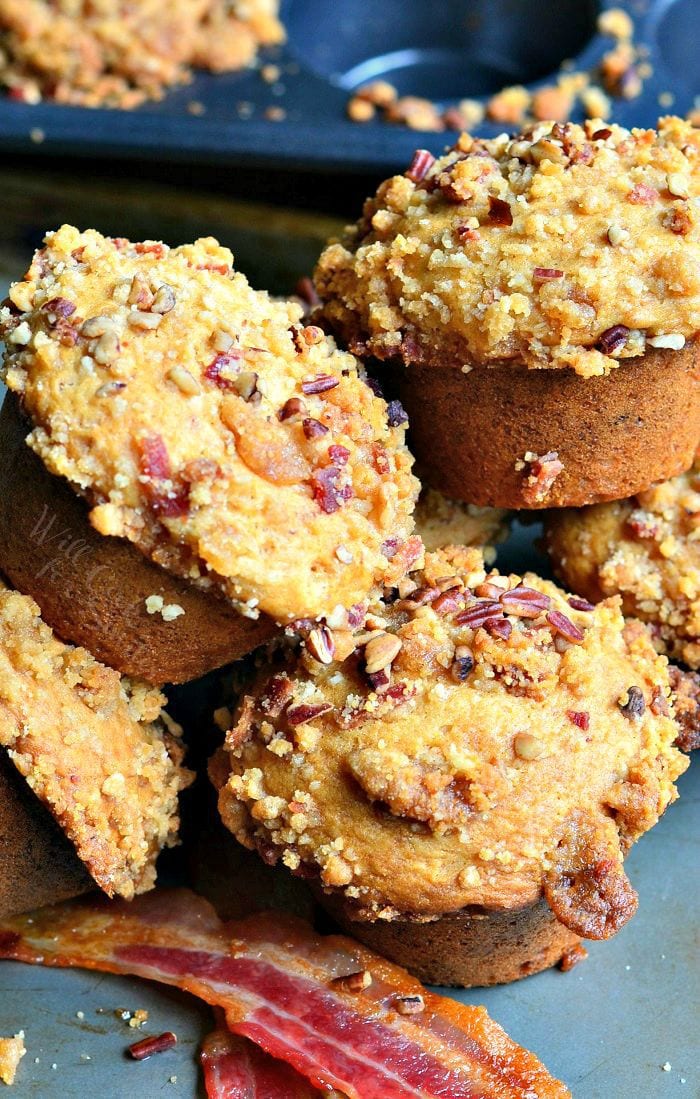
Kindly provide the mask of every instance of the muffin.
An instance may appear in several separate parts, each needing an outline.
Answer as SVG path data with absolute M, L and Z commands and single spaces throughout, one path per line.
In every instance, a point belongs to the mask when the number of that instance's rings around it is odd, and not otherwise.
M 491 564 L 495 558 L 495 545 L 505 540 L 508 530 L 508 518 L 506 510 L 493 508 L 482 508 L 445 497 L 438 491 L 427 488 L 422 491 L 417 503 L 415 513 L 415 530 L 427 551 L 434 551 L 448 545 L 474 546 L 482 548 L 486 563 Z
M 177 842 L 179 791 L 189 783 L 190 775 L 181 765 L 180 728 L 161 710 L 165 699 L 156 689 L 136 680 L 121 679 L 117 672 L 98 663 L 86 650 L 61 643 L 43 621 L 33 600 L 1 585 L 0 590 L 0 913 L 4 914 L 52 902 L 98 886 L 108 895 L 129 898 L 155 884 L 155 862 L 160 850 Z
M 688 762 L 672 745 L 677 734 L 666 659 L 656 653 L 642 623 L 625 624 L 616 597 L 591 607 L 532 574 L 504 576 L 486 569 L 479 550 L 454 547 L 426 556 L 424 570 L 402 584 L 398 599 L 370 617 L 343 660 L 331 660 L 311 635 L 301 656 L 281 654 L 277 669 L 263 668 L 239 704 L 221 751 L 210 765 L 223 821 L 241 843 L 315 883 L 319 897 L 345 930 L 430 983 L 470 986 L 507 982 L 556 963 L 583 937 L 602 940 L 614 934 L 635 912 L 638 900 L 622 866 L 625 853 L 676 797 L 674 782 Z
M 585 509 L 554 512 L 547 517 L 545 525 L 546 546 L 555 570 L 567 586 L 594 602 L 611 595 L 620 595 L 625 614 L 635 616 L 649 623 L 659 650 L 695 669 L 700 668 L 700 478 L 700 462 L 696 461 L 689 471 L 625 500 L 593 506 Z
M 12 98 L 35 104 L 45 98 L 64 104 L 133 108 L 150 99 L 162 99 L 167 88 L 191 82 L 190 66 L 217 72 L 240 69 L 254 63 L 259 45 L 275 45 L 284 40 L 284 31 L 278 19 L 278 0 L 168 0 L 101 0 L 97 3 L 81 0 L 0 0 L 0 81 Z
M 300 324 L 301 307 L 253 290 L 242 275 L 232 270 L 233 255 L 210 238 L 174 249 L 155 242 L 136 244 L 65 226 L 47 237 L 23 281 L 13 285 L 0 319 L 7 350 L 2 373 L 13 396 L 3 422 L 0 480 L 0 567 L 16 587 L 35 597 L 52 628 L 119 670 L 158 683 L 188 680 L 249 651 L 274 632 L 274 623 L 317 617 L 364 599 L 372 588 L 401 576 L 421 548 L 411 535 L 417 486 L 404 440 L 405 418 L 367 386 L 362 366 L 313 325 Z
M 411 425 L 411 443 L 423 481 L 448 495 L 478 505 L 519 508 L 584 505 L 628 496 L 689 468 L 700 436 L 700 367 L 696 334 L 700 326 L 699 131 L 678 118 L 663 118 L 657 130 L 631 130 L 593 120 L 582 125 L 540 122 L 512 138 L 476 139 L 466 134 L 439 160 L 420 149 L 406 173 L 383 182 L 343 241 L 330 244 L 321 256 L 315 275 L 326 321 L 356 353 L 374 361 L 379 378 L 404 402 Z

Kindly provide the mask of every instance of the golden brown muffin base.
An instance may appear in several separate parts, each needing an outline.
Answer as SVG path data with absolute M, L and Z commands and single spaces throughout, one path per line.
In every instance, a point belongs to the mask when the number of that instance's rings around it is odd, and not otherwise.
M 65 835 L 10 762 L 4 749 L 0 749 L 0 918 L 76 896 L 96 887 Z
M 353 918 L 352 909 L 340 898 L 319 892 L 319 901 L 344 931 L 391 961 L 406 968 L 424 983 L 460 987 L 487 986 L 512 982 L 555 965 L 570 948 L 580 942 L 580 938 L 561 924 L 554 916 L 544 900 L 519 909 L 494 910 L 473 905 L 455 913 L 449 913 L 432 922 L 395 920 L 370 922 Z
M 250 652 L 275 632 L 270 618 L 246 619 L 215 593 L 202 591 L 149 561 L 128 541 L 99 535 L 89 523 L 87 507 L 68 484 L 50 474 L 24 441 L 29 430 L 16 397 L 9 393 L 0 412 L 0 569 L 17 590 L 35 599 L 47 624 L 64 640 L 86 647 L 98 660 L 122 672 L 157 684 L 186 682 Z M 186 612 L 170 621 L 146 611 L 145 599 L 155 594 L 166 604 L 180 605 Z
M 483 506 L 530 508 L 579 506 L 626 497 L 690 468 L 700 437 L 700 343 L 694 339 L 681 351 L 650 349 L 641 357 L 621 362 L 618 368 L 604 376 L 584 378 L 569 370 L 532 370 L 510 363 L 491 368 L 476 367 L 466 374 L 456 366 L 390 366 L 389 383 L 409 414 L 410 444 L 424 483 L 453 498 Z M 564 467 L 546 492 L 538 497 L 527 480 L 532 468 L 524 461 L 527 454 L 542 456 L 555 451 Z M 383 379 L 388 369 L 382 366 L 377 372 Z

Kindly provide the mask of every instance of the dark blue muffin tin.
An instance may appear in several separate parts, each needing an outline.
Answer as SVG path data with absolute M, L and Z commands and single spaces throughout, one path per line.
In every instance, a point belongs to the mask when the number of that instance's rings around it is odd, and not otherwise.
M 218 76 L 199 74 L 192 85 L 170 92 L 162 103 L 145 105 L 134 112 L 25 104 L 0 99 L 0 138 L 4 152 L 124 158 L 210 165 L 387 172 L 405 165 L 418 144 L 438 151 L 449 141 L 449 134 L 424 134 L 378 120 L 363 124 L 349 122 L 344 111 L 351 91 L 371 79 L 386 78 L 402 93 L 426 96 L 446 107 L 464 97 L 488 97 L 505 85 L 520 83 L 532 87 L 553 82 L 563 61 L 570 58 L 575 69 L 590 70 L 613 42 L 596 34 L 598 12 L 613 7 L 624 8 L 636 22 L 635 42 L 644 46 L 653 70 L 639 99 L 614 99 L 614 119 L 624 125 L 653 125 L 660 113 L 687 113 L 700 93 L 700 67 L 696 61 L 700 31 L 700 0 L 441 0 L 363 0 L 282 0 L 282 16 L 288 31 L 287 45 L 262 57 L 280 68 L 279 82 L 268 85 L 257 70 Z M 283 108 L 284 121 L 272 121 L 264 117 L 269 108 Z M 195 117 L 187 107 L 194 100 L 204 105 L 205 113 Z M 503 128 L 486 123 L 479 130 L 487 135 Z

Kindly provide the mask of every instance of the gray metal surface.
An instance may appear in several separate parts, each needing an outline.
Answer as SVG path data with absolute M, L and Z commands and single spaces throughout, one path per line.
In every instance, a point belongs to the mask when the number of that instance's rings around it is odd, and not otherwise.
M 483 1003 L 514 1039 L 536 1052 L 552 1072 L 568 1084 L 576 1099 L 695 1099 L 700 1096 L 699 983 L 697 915 L 700 908 L 700 759 L 680 781 L 681 798 L 631 853 L 626 866 L 640 896 L 640 912 L 613 941 L 589 945 L 589 959 L 567 974 L 552 970 L 510 985 L 487 990 L 446 993 L 466 1002 Z M 28 1052 L 21 1065 L 11 1099 L 83 1099 L 87 1096 L 120 1099 L 202 1095 L 195 1057 L 196 1047 L 209 1026 L 210 1014 L 189 996 L 139 981 L 77 971 L 54 971 L 0 962 L 0 1036 L 24 1029 Z M 113 1014 L 119 1008 L 145 1008 L 151 1013 L 143 1034 L 174 1030 L 180 1039 L 177 1048 L 141 1063 L 128 1062 L 123 1051 L 143 1032 L 131 1030 Z M 518 528 L 498 556 L 504 564 L 522 569 L 538 562 L 533 546 L 538 527 Z

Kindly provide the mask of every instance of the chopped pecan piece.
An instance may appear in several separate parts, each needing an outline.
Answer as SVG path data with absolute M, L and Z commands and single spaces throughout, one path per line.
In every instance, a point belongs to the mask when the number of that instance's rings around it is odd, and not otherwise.
M 674 665 L 669 665 L 669 677 L 671 684 L 675 718 L 679 728 L 679 733 L 675 741 L 676 747 L 685 752 L 700 748 L 700 677 L 697 673 L 684 671 Z M 659 707 L 654 711 L 663 713 L 661 698 L 657 701 L 656 696 L 650 708 Z M 661 696 L 665 704 L 665 697 Z M 666 705 L 666 714 L 669 707 Z

